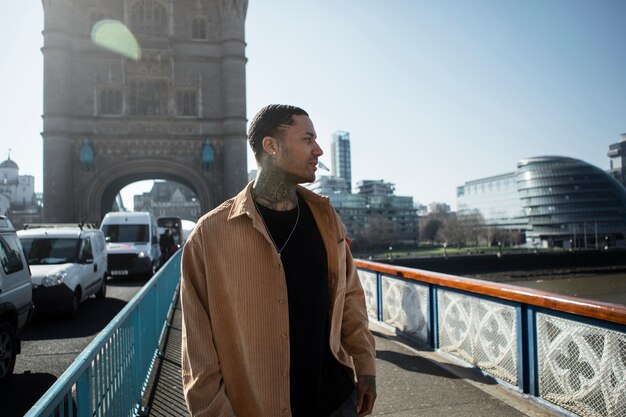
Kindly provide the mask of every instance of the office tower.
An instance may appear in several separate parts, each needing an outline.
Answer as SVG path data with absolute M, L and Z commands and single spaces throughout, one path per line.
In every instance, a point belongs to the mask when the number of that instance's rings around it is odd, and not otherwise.
M 351 189 L 351 164 L 350 141 L 350 137 L 349 132 L 341 131 L 337 131 L 332 136 L 331 152 L 332 164 L 332 175 L 343 178 L 347 181 L 350 191 Z
M 619 181 L 626 186 L 626 133 L 622 133 L 621 136 L 620 142 L 609 145 L 609 150 L 607 155 L 610 159 L 610 168 L 609 173 L 613 176 Z

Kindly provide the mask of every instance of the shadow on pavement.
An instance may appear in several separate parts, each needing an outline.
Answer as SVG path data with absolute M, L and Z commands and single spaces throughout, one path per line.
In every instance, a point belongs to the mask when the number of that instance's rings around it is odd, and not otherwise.
M 2 417 L 20 417 L 24 415 L 54 383 L 58 379 L 54 375 L 45 373 L 34 373 L 26 372 L 22 374 L 14 374 L 8 382 L 0 391 L 0 408 Z
M 445 364 L 445 370 L 442 364 L 414 355 L 385 350 L 379 350 L 376 355 L 377 359 L 391 363 L 407 371 L 428 374 L 435 376 L 456 379 L 460 379 L 457 375 L 462 374 L 464 379 L 471 379 L 482 383 L 491 384 L 497 384 L 495 380 L 476 371 L 456 365 L 448 363 Z
M 440 362 L 431 357 L 427 358 L 418 355 L 398 352 L 390 350 L 377 350 L 376 354 L 377 359 L 391 363 L 407 371 L 428 374 L 436 376 L 454 379 L 467 379 L 486 384 L 494 385 L 498 383 L 493 377 L 484 374 L 475 368 L 459 366 L 449 362 Z M 402 345 L 410 346 L 414 350 L 432 353 L 433 351 L 431 348 L 399 334 L 394 335 L 373 330 L 371 333 L 378 337 L 398 342 Z
M 21 339 L 25 341 L 36 340 L 74 338 L 89 336 L 99 332 L 124 308 L 127 303 L 121 300 L 113 298 L 98 299 L 90 298 L 81 303 L 77 318 L 69 318 L 66 313 L 61 312 L 39 313 L 35 313 L 32 321 L 26 326 L 21 334 Z M 71 325 L 67 324 L 71 321 Z

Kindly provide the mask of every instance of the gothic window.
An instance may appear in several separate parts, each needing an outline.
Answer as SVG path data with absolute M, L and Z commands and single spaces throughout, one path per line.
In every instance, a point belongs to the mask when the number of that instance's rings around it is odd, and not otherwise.
M 167 12 L 165 7 L 159 2 L 155 0 L 137 0 L 132 5 L 130 15 L 131 19 L 130 24 L 132 32 L 137 35 L 167 35 Z
M 196 91 L 188 90 L 183 91 L 178 91 L 176 95 L 176 101 L 177 115 L 182 116 L 198 116 L 198 110 L 197 95 Z
M 115 89 L 104 89 L 100 91 L 99 100 L 99 104 L 98 108 L 101 115 L 122 115 L 122 91 Z
M 192 39 L 200 40 L 207 39 L 206 23 L 205 19 L 199 18 L 197 18 L 192 20 Z
M 129 114 L 134 115 L 161 116 L 167 114 L 167 85 L 165 81 L 161 80 L 137 80 L 130 83 L 129 96 Z

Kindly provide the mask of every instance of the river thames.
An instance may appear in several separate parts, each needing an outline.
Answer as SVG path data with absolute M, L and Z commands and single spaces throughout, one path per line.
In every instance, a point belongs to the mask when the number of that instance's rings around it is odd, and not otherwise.
M 530 279 L 518 281 L 509 281 L 507 284 L 515 285 L 565 295 L 607 302 L 626 305 L 626 273 L 620 273 L 610 274 L 606 274 L 578 276 L 576 275 L 556 278 L 553 276 L 535 276 Z

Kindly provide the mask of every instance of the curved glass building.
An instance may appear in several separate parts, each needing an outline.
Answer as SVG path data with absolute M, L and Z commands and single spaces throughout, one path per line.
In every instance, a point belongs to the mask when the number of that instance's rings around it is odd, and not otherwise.
M 623 240 L 626 233 L 626 188 L 609 174 L 594 166 L 583 161 L 567 157 L 545 156 L 520 160 L 516 174 L 517 187 L 522 207 L 528 219 L 527 239 L 533 242 L 548 241 L 548 245 L 583 247 L 602 245 L 618 240 Z
M 486 226 L 510 230 L 523 230 L 528 244 L 547 247 L 558 246 L 570 248 L 597 247 L 626 245 L 626 187 L 609 174 L 599 168 L 578 159 L 558 156 L 540 156 L 519 161 L 515 172 L 468 182 L 457 188 L 457 204 L 459 213 L 477 210 L 484 216 Z

